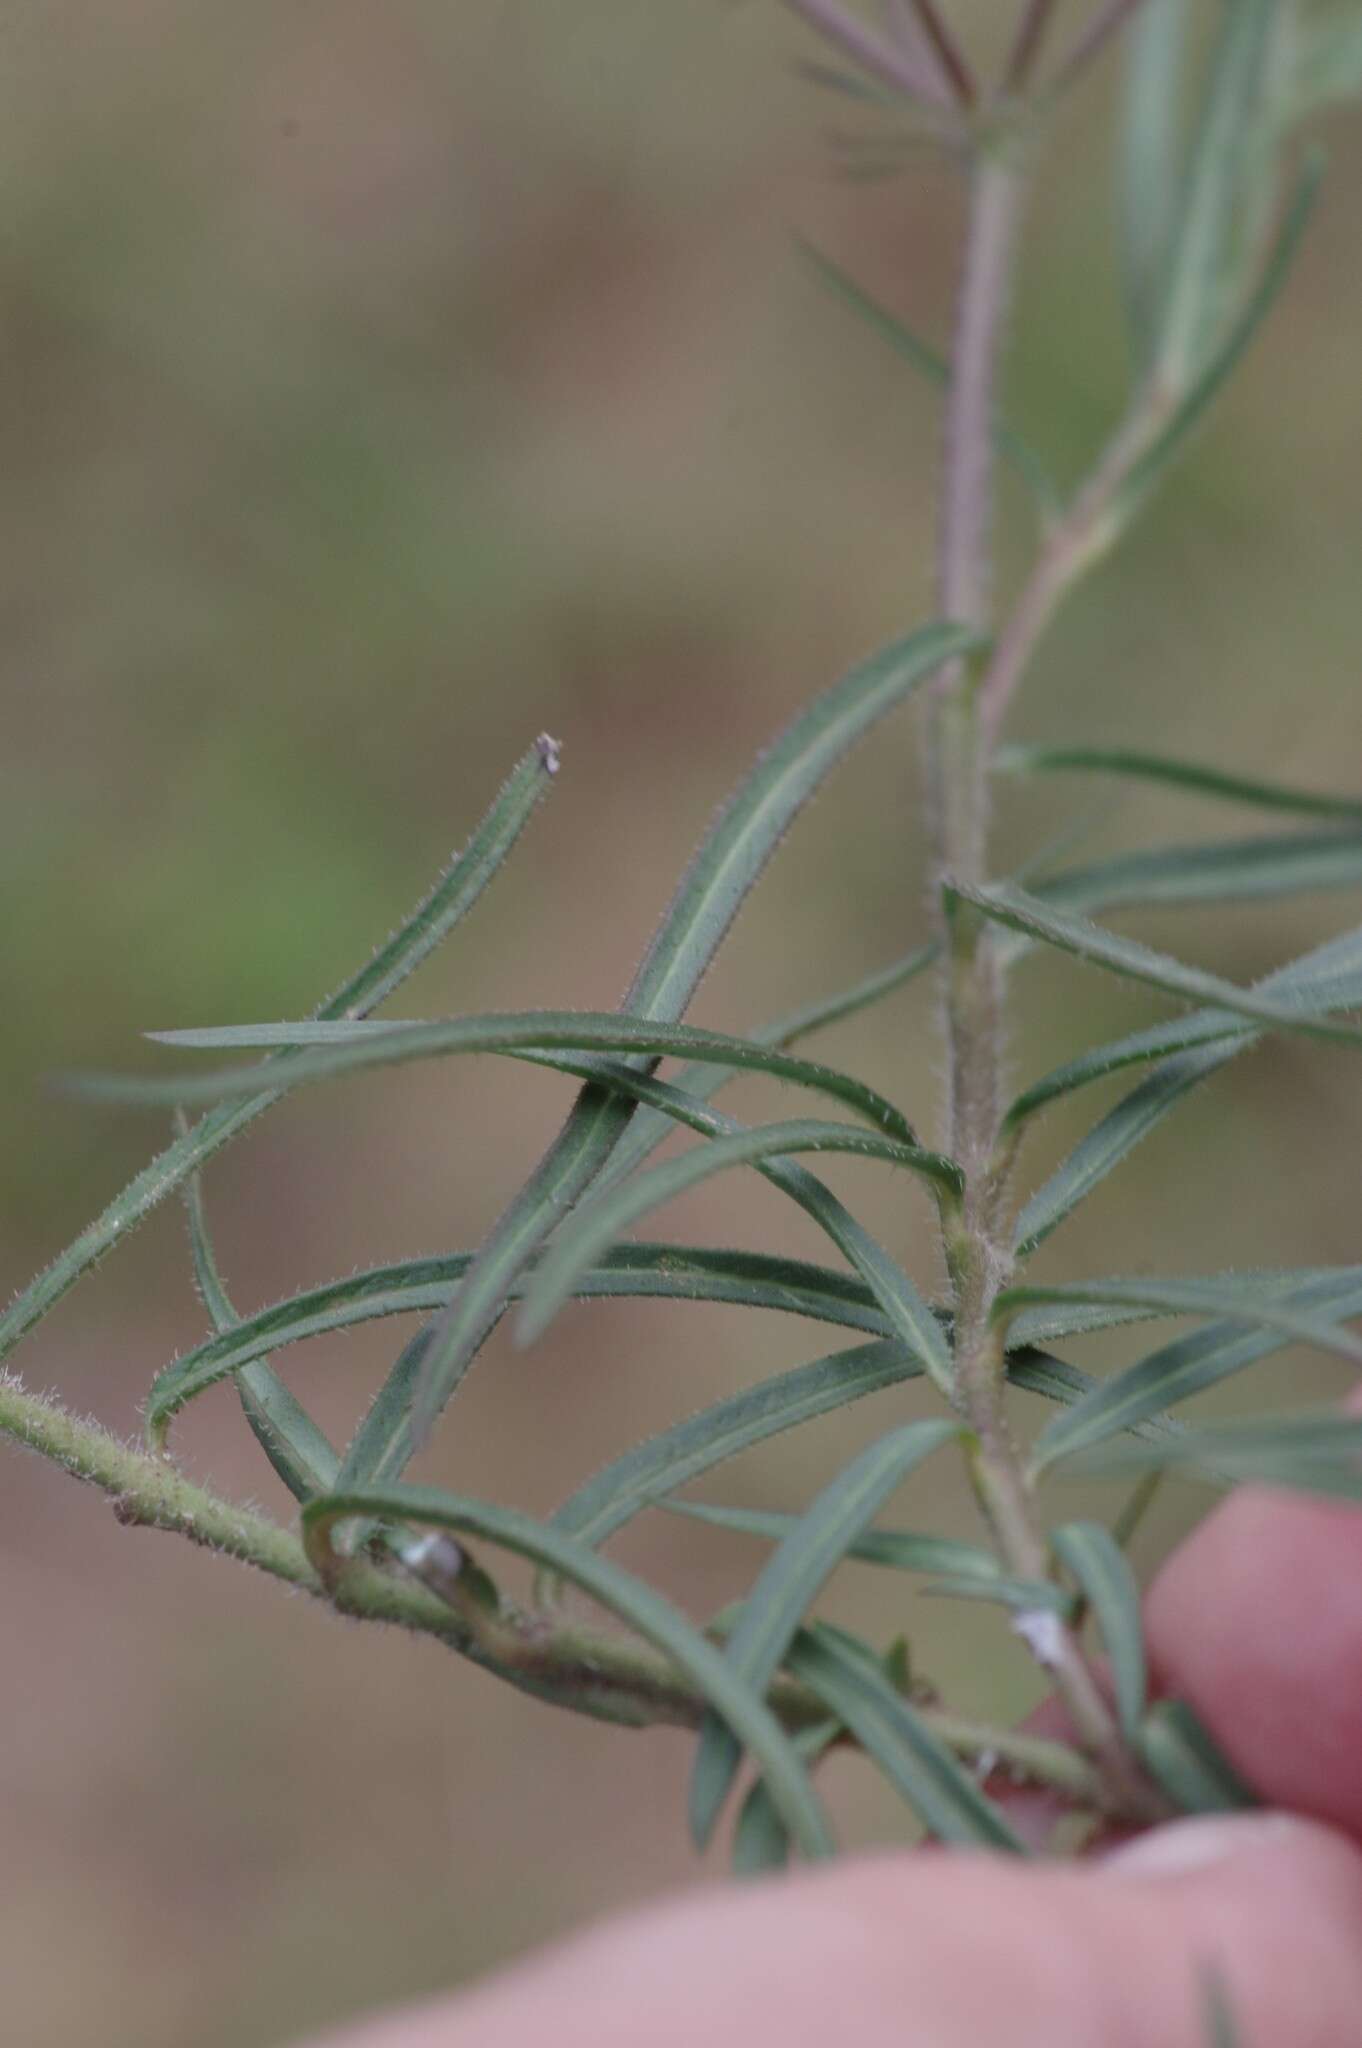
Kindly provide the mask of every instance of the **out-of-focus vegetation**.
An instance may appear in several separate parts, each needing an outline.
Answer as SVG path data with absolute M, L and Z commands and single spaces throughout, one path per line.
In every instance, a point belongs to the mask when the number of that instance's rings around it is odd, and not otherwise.
M 944 332 L 960 196 L 944 168 L 867 140 L 863 113 L 798 76 L 804 42 L 767 1 L 551 0 L 69 7 L 19 0 L 3 39 L 5 658 L 2 681 L 4 1283 L 17 1287 L 162 1136 L 156 1122 L 53 1100 L 40 1077 L 61 1066 L 125 1063 L 141 1027 L 299 1013 L 405 908 L 536 730 L 564 740 L 562 783 L 490 902 L 412 988 L 410 1009 L 614 1001 L 706 816 L 762 736 L 845 661 L 929 612 L 935 397 L 814 285 L 794 231 L 824 245 L 923 329 Z M 350 1629 L 175 1544 L 128 1532 L 48 1470 L 7 1458 L 0 1534 L 8 1650 L 0 1958 L 14 2040 L 234 2048 L 475 1971 L 556 1928 L 681 1874 L 682 1743 L 572 1722 L 503 1692 L 435 1648 Z M 1334 788 L 1359 782 L 1356 374 L 1362 303 L 1350 205 L 1362 159 L 1343 133 L 1301 269 L 1176 492 L 1053 635 L 1024 697 L 1018 735 L 1085 729 Z M 280 1110 L 208 1176 L 223 1267 L 242 1306 L 381 1257 L 476 1242 L 563 1100 L 555 1078 L 458 1063 L 363 1082 Z M 1282 1043 L 1229 1071 L 1068 1226 L 1066 1266 L 1185 1262 L 1321 1263 L 1355 1257 L 1356 1100 L 1341 1060 Z M 719 1309 L 577 1308 L 534 1353 L 495 1341 L 423 1471 L 540 1510 L 643 1430 L 820 1346 Z M 918 777 L 903 729 L 849 766 L 772 871 L 695 1014 L 739 1027 L 887 957 L 922 931 Z M 1123 373 L 1100 94 L 1073 114 L 1044 168 L 1008 380 L 1015 417 L 1069 475 L 1110 419 Z M 128 1431 L 152 1370 L 203 1332 L 178 1219 L 168 1210 L 66 1303 L 17 1363 Z M 1148 936 L 1244 981 L 1337 924 L 1337 905 L 1145 919 Z M 1019 1070 L 1154 1013 L 1127 992 L 1051 962 L 1022 988 Z M 733 1538 L 655 1516 L 620 1549 L 698 1609 L 717 1606 L 752 1560 Z M 929 1000 L 916 992 L 846 1028 L 843 1050 L 911 1107 L 931 1099 L 937 1058 Z M 290 1366 L 323 1419 L 345 1432 L 392 1347 L 381 1327 Z M 748 1460 L 743 1497 L 794 1506 L 870 1422 L 844 1420 Z M 966 1699 L 990 1617 L 918 1599 L 907 1617 L 922 1664 Z M 770 1246 L 811 1247 L 772 1196 L 722 1184 L 676 1216 L 678 1235 L 762 1230 Z M 185 1422 L 183 1453 L 227 1487 L 259 1488 L 261 1466 L 226 1393 Z M 1103 787 L 1088 818 L 1092 852 L 1205 823 L 1193 805 Z M 1080 787 L 1013 803 L 1006 844 L 1019 857 L 1084 809 Z M 839 1176 L 910 1258 L 917 1212 L 853 1166 Z M 831 1784 L 854 1835 L 892 1829 L 868 1776 L 836 1765 Z M 843 1611 L 868 1623 L 903 1593 L 844 1574 Z

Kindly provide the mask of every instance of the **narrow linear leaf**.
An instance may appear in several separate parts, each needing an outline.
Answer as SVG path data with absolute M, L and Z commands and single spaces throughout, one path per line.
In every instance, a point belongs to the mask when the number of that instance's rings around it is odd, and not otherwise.
M 1014 887 L 994 884 L 986 888 L 953 883 L 946 885 L 948 898 L 968 903 L 993 920 L 1118 975 L 1153 986 L 1182 999 L 1222 1008 L 1271 1028 L 1362 1046 L 1362 1028 L 1333 1022 L 1316 1011 L 1255 990 L 1247 990 L 1216 975 L 1195 968 Z
M 916 1465 L 961 1432 L 959 1422 L 935 1418 L 903 1426 L 861 1452 L 822 1492 L 806 1514 L 776 1548 L 744 1602 L 740 1617 L 724 1650 L 724 1661 L 746 1690 L 764 1695 L 813 1599 L 856 1537 L 868 1527 L 882 1503 Z M 742 1746 L 732 1722 L 710 1716 L 702 1725 L 690 1789 L 689 1811 L 692 1834 L 699 1848 L 706 1844 L 738 1767 Z
M 832 1854 L 831 1834 L 797 1753 L 764 1700 L 742 1682 L 731 1665 L 674 1606 L 630 1574 L 564 1534 L 514 1510 L 430 1488 L 393 1484 L 383 1487 L 352 1488 L 308 1502 L 301 1513 L 304 1537 L 312 1562 L 324 1576 L 331 1567 L 330 1532 L 338 1522 L 354 1518 L 410 1521 L 484 1538 L 567 1580 L 620 1618 L 676 1665 L 701 1691 L 758 1761 L 780 1816 L 803 1853 L 816 1859 Z
M 1182 84 L 1187 37 L 1188 0 L 1143 0 L 1127 32 L 1124 104 L 1120 150 L 1122 251 L 1127 313 L 1137 364 L 1145 366 L 1158 333 L 1170 251 L 1175 233 L 1182 154 L 1181 142 Z
M 873 1088 L 837 1070 L 748 1040 L 683 1025 L 656 1025 L 611 1013 L 523 1012 L 421 1022 L 363 1020 L 212 1027 L 148 1034 L 164 1044 L 196 1049 L 250 1046 L 300 1048 L 290 1066 L 290 1087 L 417 1059 L 482 1053 L 520 1054 L 555 1049 L 637 1054 L 650 1062 L 671 1054 L 694 1057 L 712 1055 L 720 1063 L 769 1074 L 825 1094 L 910 1143 L 914 1134 L 900 1112 Z M 128 1077 L 81 1081 L 82 1092 L 142 1102 L 177 1091 L 201 1100 L 242 1092 L 258 1082 L 258 1066 L 249 1066 L 164 1081 Z
M 556 758 L 541 742 L 521 760 L 466 848 L 385 946 L 320 1008 L 321 1017 L 356 1016 L 383 999 L 471 907 L 519 837 L 549 784 Z M 43 1318 L 60 1297 L 192 1173 L 282 1097 L 285 1089 L 276 1084 L 288 1072 L 282 1057 L 262 1071 L 260 1091 L 244 1101 L 225 1105 L 204 1117 L 133 1178 L 101 1215 L 0 1314 L 0 1359 L 8 1355 L 25 1334 Z
M 1160 1307 L 1164 1313 L 1222 1317 L 1279 1332 L 1285 1339 L 1308 1343 L 1362 1366 L 1362 1340 L 1339 1328 L 1336 1319 L 1314 1313 L 1296 1295 L 1272 1296 L 1254 1284 L 1241 1285 L 1236 1275 L 1215 1278 L 1139 1277 L 1059 1283 L 1021 1283 L 1003 1290 L 997 1298 L 997 1314 L 1005 1317 L 1012 1306 L 1043 1302 L 1146 1303 Z
M 1111 1533 L 1099 1523 L 1085 1521 L 1067 1524 L 1052 1531 L 1051 1544 L 1058 1559 L 1070 1571 L 1091 1608 L 1108 1655 L 1121 1723 L 1128 1737 L 1136 1738 L 1146 1709 L 1147 1671 L 1139 1590 L 1129 1561 Z
M 560 745 L 544 734 L 518 763 L 464 849 L 453 858 L 426 895 L 383 946 L 317 1010 L 319 1019 L 360 1019 L 381 1005 L 413 974 L 473 907 L 512 851 L 559 770 Z
M 431 1312 L 444 1303 L 475 1255 L 462 1252 L 370 1269 L 304 1292 L 221 1328 L 219 1334 L 163 1370 L 152 1384 L 147 1423 L 154 1436 L 186 1402 L 278 1348 L 395 1315 Z M 730 1304 L 796 1315 L 873 1335 L 885 1334 L 884 1318 L 859 1276 L 776 1256 L 700 1246 L 631 1242 L 616 1246 L 601 1264 L 582 1276 L 575 1293 L 582 1299 L 653 1298 Z M 523 1296 L 527 1282 L 521 1281 L 512 1297 Z
M 1217 342 L 1223 327 L 1229 258 L 1255 127 L 1255 105 L 1275 0 L 1234 0 L 1224 10 L 1180 209 L 1157 348 L 1157 375 L 1174 390 L 1187 386 Z
M 1171 907 L 1254 899 L 1312 889 L 1362 884 L 1362 835 L 1321 834 L 1277 835 L 1209 845 L 1175 846 L 1122 856 L 1059 872 L 1036 882 L 1032 891 L 1043 900 L 1090 911 L 1130 907 Z M 749 1034 L 754 1042 L 783 1049 L 893 994 L 936 962 L 938 950 L 934 940 L 891 962 L 845 990 L 787 1014 Z M 1113 1065 L 1154 1058 L 1179 1046 L 1244 1036 L 1253 1030 L 1241 1019 L 1222 1012 L 1213 1024 L 1208 1013 L 1152 1029 L 1148 1049 L 1141 1049 L 1132 1034 L 1128 1058 Z M 597 1185 L 602 1191 L 628 1176 L 657 1148 L 672 1127 L 669 1116 L 640 1109 Z M 677 1075 L 677 1085 L 687 1094 L 709 1101 L 734 1078 L 737 1068 L 695 1063 Z M 1005 962 L 1026 953 L 1032 942 L 1018 933 L 1008 933 L 1000 949 Z M 1027 1114 L 1022 1097 L 1013 1114 Z M 1185 1026 L 1185 1042 L 1176 1035 Z
M 907 1531 L 870 1528 L 854 1539 L 845 1552 L 846 1558 L 908 1572 L 941 1574 L 962 1582 L 968 1579 L 988 1588 L 999 1584 L 1001 1577 L 996 1558 L 983 1548 L 954 1539 Z M 777 1543 L 783 1541 L 803 1518 L 794 1514 L 717 1505 L 669 1498 L 652 1503 L 662 1508 L 726 1530 Z
M 237 1369 L 237 1389 L 249 1426 L 278 1476 L 297 1499 L 304 1500 L 334 1485 L 340 1462 L 327 1438 L 262 1356 Z M 195 1275 L 204 1304 L 219 1335 L 235 1326 L 236 1317 L 220 1275 L 207 1225 L 200 1175 L 192 1174 L 184 1189 Z
M 1132 1469 L 1172 1470 L 1198 1476 L 1218 1485 L 1250 1483 L 1321 1494 L 1334 1499 L 1362 1501 L 1362 1422 L 1331 1408 L 1284 1413 L 1194 1430 L 1167 1446 L 1110 1446 L 1082 1457 L 1081 1468 L 1103 1474 Z
M 796 237 L 797 248 L 817 278 L 844 306 L 861 319 L 903 359 L 930 382 L 944 389 L 951 378 L 949 362 L 934 346 L 914 333 L 902 320 L 821 251 L 800 237 Z M 1043 463 L 1033 450 L 1003 422 L 994 426 L 994 439 L 999 455 L 1010 464 L 1045 516 L 1052 517 L 1060 510 L 1059 494 Z
M 944 1157 L 858 1127 L 810 1119 L 794 1119 L 715 1137 L 707 1144 L 649 1169 L 582 1209 L 555 1239 L 535 1275 L 520 1320 L 520 1342 L 527 1344 L 539 1336 L 562 1304 L 570 1297 L 577 1274 L 596 1263 L 600 1253 L 643 1216 L 682 1192 L 731 1167 L 807 1152 L 838 1152 L 876 1159 L 906 1168 L 934 1188 L 954 1197 L 959 1191 L 959 1170 Z M 947 1356 L 938 1324 L 914 1288 L 911 1340 L 929 1365 L 940 1366 Z
M 785 1158 L 756 1161 L 756 1169 L 806 1211 L 855 1267 L 882 1313 L 881 1329 L 901 1336 L 943 1382 L 949 1379 L 949 1351 L 938 1324 L 909 1277 L 829 1189 L 811 1173 Z M 426 1354 L 409 1346 L 389 1376 L 389 1383 L 362 1426 L 346 1458 L 358 1478 L 371 1468 L 385 1473 L 404 1460 L 416 1432 L 412 1413 L 424 1382 L 420 1373 L 413 1377 L 411 1366 Z M 740 1134 L 744 1127 L 677 1089 L 627 1068 L 593 1068 L 605 1076 L 606 1085 L 626 1089 L 640 1101 L 663 1110 L 674 1120 L 712 1137 Z
M 1115 1435 L 1138 1428 L 1148 1418 L 1220 1382 L 1293 1341 L 1282 1327 L 1257 1329 L 1246 1327 L 1253 1319 L 1242 1314 L 1174 1341 L 1104 1381 L 1095 1383 L 1090 1393 L 1045 1429 L 1034 1450 L 1037 1471 L 1088 1450 Z M 1362 1268 L 1345 1268 L 1309 1283 L 1284 1297 L 1316 1321 L 1325 1316 L 1342 1319 L 1362 1314 Z
M 1160 848 L 1118 856 L 1038 882 L 1033 893 L 1056 907 L 1108 911 L 1129 907 L 1168 908 L 1251 901 L 1357 886 L 1362 879 L 1362 831 L 1333 828 L 1316 832 L 1262 835 L 1231 841 Z M 1013 933 L 1003 952 L 1024 950 Z
M 763 1779 L 755 1781 L 741 1807 L 733 1841 L 732 1868 L 735 1877 L 755 1876 L 786 1868 L 790 1850 L 789 1835 Z M 840 1722 L 831 1718 L 794 1733 L 791 1743 L 807 1770 L 811 1768 L 842 1733 Z
M 996 772 L 1024 776 L 1074 772 L 1161 784 L 1199 795 L 1256 807 L 1355 822 L 1362 819 L 1362 796 L 1342 796 L 1295 789 L 1287 785 L 1231 774 L 1212 766 L 1135 749 L 1092 746 L 1030 744 L 998 748 L 992 764 Z
M 1008 1347 L 1031 1344 L 1042 1345 L 1110 1328 L 1163 1318 L 1174 1313 L 1156 1303 L 1123 1301 L 1096 1303 L 1067 1301 L 1036 1305 L 1015 1315 L 1008 1324 Z M 1253 1269 L 1235 1275 L 1239 1286 L 1259 1292 L 1265 1301 L 1288 1296 L 1312 1284 L 1337 1281 L 1341 1274 L 1356 1272 L 1362 1280 L 1362 1269 L 1318 1268 Z M 1189 1281 L 1215 1283 L 1219 1275 L 1188 1275 Z
M 1142 1761 L 1160 1786 L 1181 1811 L 1193 1814 L 1242 1811 L 1258 1805 L 1256 1797 L 1225 1758 L 1191 1707 L 1181 1700 L 1167 1699 L 1153 1705 L 1140 1731 L 1139 1748 Z
M 624 1011 L 650 1021 L 669 1022 L 679 1018 L 748 894 L 800 810 L 827 775 L 876 722 L 903 702 L 944 663 L 980 647 L 980 637 L 968 629 L 947 624 L 928 626 L 863 663 L 806 708 L 763 755 L 721 813 L 689 866 L 624 1000 Z M 502 1309 L 515 1281 L 610 1159 L 634 1112 L 634 1101 L 588 1084 L 549 1151 L 500 1218 L 455 1296 L 435 1321 L 420 1400 L 398 1442 L 377 1448 L 385 1466 L 410 1455 L 451 1397 Z
M 886 1339 L 841 1351 L 773 1377 L 709 1407 L 628 1450 L 582 1485 L 552 1516 L 552 1525 L 591 1547 L 599 1544 L 645 1508 L 665 1505 L 709 1519 L 704 1508 L 668 1501 L 662 1497 L 757 1443 L 919 1375 L 922 1369 L 897 1342 Z
M 600 1544 L 644 1508 L 657 1506 L 778 1540 L 790 1531 L 785 1517 L 751 1514 L 662 1497 L 759 1441 L 922 1374 L 920 1365 L 898 1344 L 888 1340 L 843 1351 L 780 1375 L 718 1403 L 625 1452 L 593 1476 L 557 1510 L 552 1523 L 587 1544 Z M 911 1567 L 894 1532 L 870 1531 L 856 1540 L 857 1557 L 905 1569 L 997 1571 L 993 1557 L 979 1550 L 973 1567 L 965 1561 L 970 1547 L 939 1538 L 915 1538 L 924 1564 Z M 1008 1358 L 1009 1381 L 1062 1403 L 1074 1404 L 1100 1384 L 1078 1369 L 1030 1350 Z
M 1307 155 L 1283 215 L 1258 284 L 1231 325 L 1226 339 L 1193 382 L 1165 426 L 1127 473 L 1111 514 L 1119 524 L 1131 518 L 1151 492 L 1201 421 L 1249 346 L 1288 278 L 1314 206 L 1325 163 L 1321 150 L 1310 150 Z M 1260 5 L 1262 0 L 1238 0 L 1239 7 Z
M 853 1735 L 934 1836 L 946 1842 L 1026 1854 L 1025 1847 L 970 1774 L 876 1665 L 852 1652 L 821 1624 L 800 1631 L 785 1657 L 786 1669 L 820 1698 Z

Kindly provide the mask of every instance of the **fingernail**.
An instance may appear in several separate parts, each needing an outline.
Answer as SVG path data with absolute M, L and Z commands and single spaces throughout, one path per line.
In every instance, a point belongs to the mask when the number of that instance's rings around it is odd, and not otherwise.
M 1302 1825 L 1284 1815 L 1269 1814 L 1226 1817 L 1195 1817 L 1168 1823 L 1115 1850 L 1099 1866 L 1103 1875 L 1140 1881 L 1187 1875 L 1233 1859 L 1277 1849 L 1296 1835 Z

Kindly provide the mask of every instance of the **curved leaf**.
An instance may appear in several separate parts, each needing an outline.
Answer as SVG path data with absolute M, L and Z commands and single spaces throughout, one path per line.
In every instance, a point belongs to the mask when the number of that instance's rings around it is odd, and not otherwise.
M 955 625 L 932 625 L 889 647 L 858 667 L 807 707 L 763 755 L 717 819 L 688 869 L 626 996 L 624 1010 L 649 1020 L 670 1021 L 680 1017 L 738 910 L 796 815 L 826 776 L 871 726 L 902 702 L 945 662 L 981 645 L 978 634 Z M 634 1102 L 588 1085 L 541 1162 L 504 1212 L 455 1296 L 435 1321 L 423 1386 L 403 1449 L 408 1456 L 451 1396 L 498 1316 L 515 1281 L 604 1166 L 629 1124 Z
M 743 1603 L 738 1622 L 724 1649 L 724 1661 L 747 1690 L 763 1694 L 779 1667 L 811 1601 L 885 1499 L 918 1463 L 962 1431 L 957 1421 L 935 1418 L 903 1426 L 866 1448 L 824 1490 L 777 1547 Z M 705 1847 L 739 1764 L 742 1745 L 730 1723 L 709 1716 L 702 1725 L 690 1790 L 690 1824 L 697 1846 Z
M 1065 1525 L 1052 1531 L 1051 1543 L 1056 1556 L 1072 1574 L 1092 1610 L 1107 1651 L 1122 1726 L 1128 1737 L 1136 1737 L 1146 1707 L 1147 1673 L 1139 1590 L 1127 1557 L 1106 1528 L 1096 1522 L 1084 1521 Z
M 939 1840 L 1026 1855 L 1026 1850 L 997 1807 L 986 1798 L 971 1775 L 876 1665 L 846 1648 L 837 1636 L 818 1624 L 799 1633 L 786 1656 L 785 1667 L 835 1714 Z
M 477 899 L 526 826 L 556 767 L 556 755 L 541 742 L 522 758 L 466 848 L 385 946 L 320 1008 L 322 1017 L 356 1015 L 378 1003 L 430 952 Z M 282 1097 L 287 1069 L 282 1058 L 262 1067 L 257 1095 L 213 1111 L 180 1136 L 132 1180 L 94 1222 L 0 1314 L 0 1358 L 5 1357 L 61 1296 L 193 1172 Z
M 302 1501 L 333 1486 L 340 1463 L 330 1443 L 262 1355 L 237 1367 L 237 1389 L 248 1423 L 275 1471 L 294 1497 Z M 216 1330 L 221 1333 L 236 1326 L 235 1312 L 223 1286 L 207 1226 L 199 1174 L 191 1175 L 184 1188 L 194 1267 L 200 1293 Z M 159 1439 L 150 1415 L 146 1426 L 154 1444 Z
M 634 1054 L 651 1061 L 670 1055 L 712 1058 L 730 1066 L 762 1072 L 827 1095 L 910 1144 L 912 1129 L 897 1109 L 868 1085 L 826 1066 L 750 1041 L 685 1025 L 659 1025 L 610 1012 L 543 1012 L 489 1014 L 428 1022 L 332 1021 L 199 1028 L 148 1034 L 163 1044 L 198 1049 L 251 1046 L 298 1049 L 290 1065 L 290 1087 L 413 1060 L 480 1053 L 518 1054 L 554 1050 Z M 82 1090 L 115 1099 L 144 1102 L 174 1091 L 202 1102 L 257 1086 L 259 1068 L 248 1066 L 164 1081 L 132 1077 L 83 1080 Z
M 571 1538 L 516 1511 L 431 1488 L 392 1484 L 382 1487 L 353 1488 L 311 1500 L 302 1511 L 303 1536 L 311 1559 L 324 1578 L 331 1567 L 330 1532 L 337 1522 L 354 1518 L 414 1521 L 462 1534 L 478 1535 L 567 1580 L 614 1613 L 673 1662 L 694 1683 L 759 1762 L 780 1816 L 805 1855 L 818 1858 L 832 1854 L 832 1838 L 797 1754 L 766 1702 L 742 1681 L 731 1664 L 671 1604 L 639 1580 Z

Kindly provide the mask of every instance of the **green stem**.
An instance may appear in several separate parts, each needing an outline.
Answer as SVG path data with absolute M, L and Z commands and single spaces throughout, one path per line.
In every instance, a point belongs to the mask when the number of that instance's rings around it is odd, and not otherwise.
M 658 1655 L 624 1635 L 594 1630 L 560 1614 L 526 1613 L 475 1590 L 482 1576 L 473 1570 L 465 1585 L 440 1581 L 441 1597 L 410 1578 L 360 1559 L 349 1559 L 330 1587 L 324 1586 L 295 1536 L 252 1508 L 226 1500 L 187 1479 L 171 1465 L 26 1389 L 16 1378 L 0 1372 L 0 1432 L 110 1496 L 119 1522 L 168 1531 L 269 1574 L 352 1617 L 434 1636 L 533 1696 L 618 1725 L 699 1727 L 709 1709 L 703 1696 Z M 975 1724 L 929 1706 L 919 1709 L 944 1742 L 968 1761 L 993 1756 L 1033 1783 L 1046 1785 L 1089 1808 L 1103 1805 L 1103 1789 L 1085 1760 L 1066 1744 Z M 813 1725 L 827 1709 L 803 1688 L 784 1678 L 771 1689 L 771 1704 L 790 1728 Z

